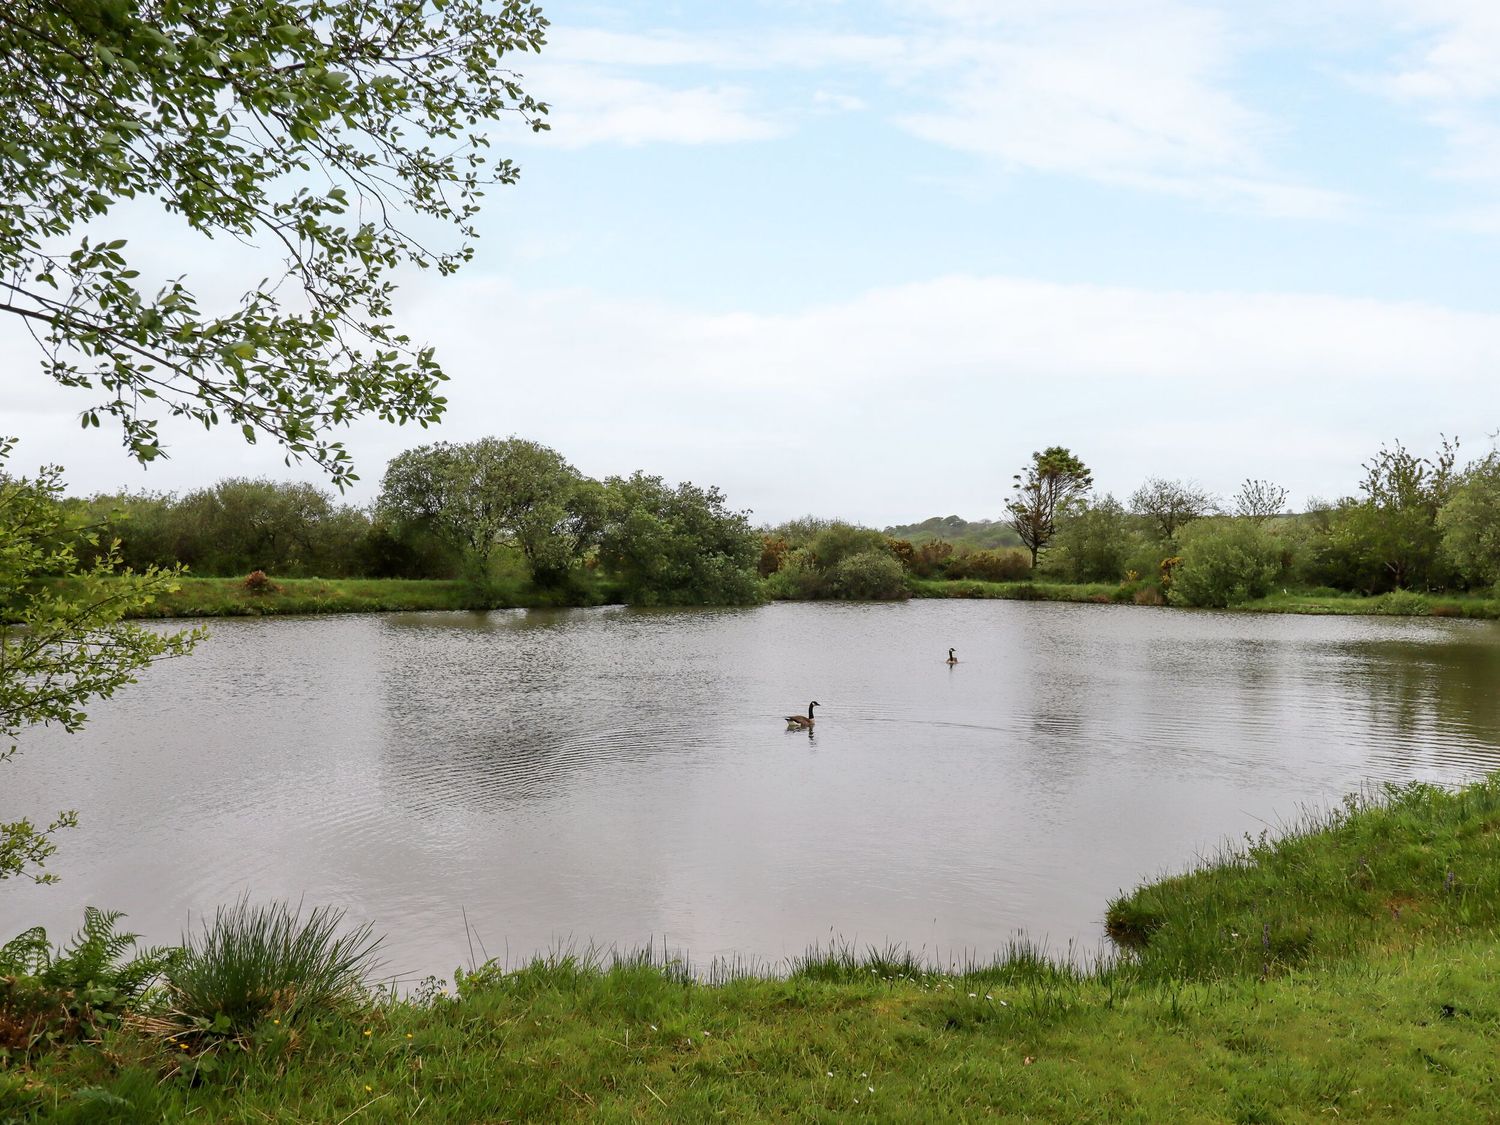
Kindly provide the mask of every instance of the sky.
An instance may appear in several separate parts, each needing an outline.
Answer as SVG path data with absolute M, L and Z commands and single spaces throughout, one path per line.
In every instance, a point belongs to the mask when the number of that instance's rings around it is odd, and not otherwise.
M 1500 293 L 1500 7 L 1491 0 L 795 0 L 614 4 L 559 1 L 542 5 L 552 24 L 543 53 L 516 59 L 527 89 L 552 105 L 548 133 L 498 123 L 493 147 L 521 163 L 520 184 L 489 193 L 475 260 L 454 277 L 408 276 L 396 309 L 402 329 L 434 346 L 450 377 L 448 419 L 434 431 L 360 422 L 343 434 L 362 478 L 348 498 L 372 501 L 387 459 L 419 443 L 517 435 L 549 444 L 589 476 L 648 472 L 717 487 L 759 524 L 811 513 L 884 526 L 948 514 L 994 519 L 1032 451 L 1064 444 L 1093 469 L 1097 491 L 1127 498 L 1149 475 L 1190 480 L 1227 497 L 1249 476 L 1288 487 L 1293 507 L 1356 492 L 1362 462 L 1395 440 L 1422 452 L 1457 433 L 1467 456 L 1486 453 L 1500 424 Z M 24 333 L 0 323 L 0 431 L 22 438 L 12 468 L 61 463 L 73 493 L 122 489 L 182 492 L 230 475 L 321 481 L 315 467 L 286 464 L 273 446 L 166 425 L 169 459 L 141 470 L 107 430 L 79 431 L 89 393 L 53 387 Z M 135 248 L 210 288 L 234 283 L 233 254 L 140 212 L 118 219 Z

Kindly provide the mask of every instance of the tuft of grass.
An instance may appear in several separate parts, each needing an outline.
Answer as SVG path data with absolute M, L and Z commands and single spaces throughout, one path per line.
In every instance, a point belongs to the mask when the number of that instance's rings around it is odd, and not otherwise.
M 381 938 L 374 937 L 369 923 L 340 934 L 345 911 L 327 907 L 314 908 L 306 918 L 283 902 L 254 906 L 244 897 L 232 906 L 220 907 L 198 935 L 185 938 L 182 955 L 166 972 L 173 1011 L 191 1026 L 216 1033 L 243 1035 L 274 1014 L 288 1024 L 343 1010 L 362 999 Z

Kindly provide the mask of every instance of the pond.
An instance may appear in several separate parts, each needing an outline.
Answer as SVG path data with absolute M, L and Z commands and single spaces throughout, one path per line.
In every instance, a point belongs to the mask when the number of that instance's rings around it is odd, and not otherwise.
M 77 807 L 83 826 L 62 836 L 55 887 L 0 884 L 0 941 L 37 922 L 58 938 L 77 929 L 85 903 L 126 911 L 130 928 L 166 942 L 238 895 L 337 905 L 386 934 L 386 970 L 409 980 L 492 955 L 512 963 L 560 947 L 669 945 L 703 967 L 720 955 L 780 966 L 812 944 L 904 945 L 939 963 L 992 955 L 1020 931 L 1062 956 L 1099 950 L 1107 898 L 1210 851 L 1384 780 L 1466 781 L 1500 767 L 1500 625 L 1460 621 L 1246 615 L 1107 606 L 923 600 L 903 605 L 779 604 L 747 609 L 514 611 L 218 621 L 193 656 L 159 665 L 94 712 L 84 732 L 29 731 L 20 758 L 0 768 L 0 819 Z M 781 716 L 804 711 L 818 699 L 815 734 L 787 732 Z

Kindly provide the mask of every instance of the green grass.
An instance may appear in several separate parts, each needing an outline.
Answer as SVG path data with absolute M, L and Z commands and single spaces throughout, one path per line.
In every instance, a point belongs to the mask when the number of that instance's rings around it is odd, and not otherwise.
M 1399 590 L 1373 597 L 1343 591 L 1320 589 L 1301 591 L 1287 591 L 1231 606 L 1234 611 L 1319 615 L 1433 616 L 1438 617 L 1500 619 L 1500 598 L 1485 595 L 1453 593 L 1423 594 Z M 991 582 L 911 578 L 908 585 L 917 598 L 963 598 L 1123 604 L 1137 604 L 1137 586 L 1101 583 L 1064 583 L 1043 581 Z
M 406 1000 L 376 995 L 356 1017 L 316 1019 L 300 1027 L 266 1023 L 247 1036 L 189 1048 L 126 1022 L 94 1043 L 57 1049 L 0 1074 L 0 1119 L 79 1121 L 198 1120 L 249 1122 L 842 1120 L 1238 1121 L 1482 1121 L 1500 1118 L 1500 941 L 1500 776 L 1455 794 L 1427 786 L 1403 787 L 1298 823 L 1280 840 L 1250 840 L 1185 874 L 1150 884 L 1109 904 L 1108 920 L 1131 951 L 1088 967 L 1056 964 L 1023 943 L 991 963 L 933 967 L 903 949 L 811 951 L 776 977 L 739 964 L 718 964 L 701 973 L 656 951 L 619 959 L 558 955 L 509 972 L 492 965 L 459 977 L 456 990 Z
M 1339 591 L 1319 590 L 1304 592 L 1287 592 L 1275 594 L 1234 607 L 1260 612 L 1303 614 L 1368 614 L 1402 616 L 1430 616 L 1487 619 L 1500 619 L 1500 598 L 1478 594 L 1443 593 L 1426 594 L 1398 591 L 1374 597 Z
M 949 598 L 1108 603 L 1132 602 L 1131 589 L 1117 584 L 1097 583 L 1078 584 L 1043 581 L 994 582 L 973 580 L 930 579 L 910 578 L 909 584 L 914 596 L 920 598 Z
M 533 608 L 563 605 L 594 605 L 618 599 L 606 581 L 588 575 L 580 587 L 564 591 L 540 591 L 523 578 L 503 573 L 483 589 L 459 580 L 283 578 L 272 576 L 270 589 L 255 590 L 247 587 L 244 577 L 227 578 L 185 577 L 176 592 L 158 598 L 137 617 L 215 617 L 437 610 L 473 610 L 520 607 Z

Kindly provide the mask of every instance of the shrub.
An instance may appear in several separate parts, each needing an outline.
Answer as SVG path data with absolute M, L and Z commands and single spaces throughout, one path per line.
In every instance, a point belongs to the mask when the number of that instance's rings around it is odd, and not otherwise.
M 276 587 L 263 570 L 256 569 L 247 576 L 243 583 L 244 587 L 253 593 L 270 593 L 275 591 Z
M 1238 519 L 1207 519 L 1195 521 L 1181 531 L 1181 562 L 1171 568 L 1169 598 L 1175 604 L 1220 608 L 1265 595 L 1280 570 L 1280 553 L 1277 543 L 1263 528 L 1251 521 Z
M 987 550 L 962 553 L 953 557 L 947 564 L 946 573 L 949 578 L 995 582 L 1014 581 L 1029 577 L 1032 570 L 1028 552 L 1013 550 Z
M 86 906 L 84 924 L 66 948 L 53 949 L 42 926 L 29 929 L 0 947 L 0 1060 L 9 1052 L 27 1052 L 37 1045 L 90 1032 L 134 1003 L 181 952 L 174 949 L 152 948 L 130 956 L 139 934 L 115 932 L 114 927 L 123 915 Z
M 779 572 L 791 546 L 785 537 L 771 534 L 761 534 L 762 547 L 758 567 L 759 576 L 764 578 Z
M 183 956 L 166 972 L 175 1013 L 200 1028 L 233 1034 L 245 1033 L 274 1012 L 288 1022 L 347 1006 L 361 998 L 366 977 L 375 966 L 374 955 L 382 939 L 372 937 L 369 923 L 339 935 L 344 911 L 328 907 L 315 908 L 305 920 L 283 902 L 254 907 L 244 898 L 232 907 L 220 907 L 198 937 L 184 940 Z
M 1428 615 L 1430 608 L 1429 600 L 1422 594 L 1404 590 L 1395 590 L 1375 599 L 1374 612 L 1385 615 L 1415 616 Z
M 910 596 L 905 584 L 905 573 L 899 562 L 886 550 L 871 550 L 848 556 L 833 568 L 827 580 L 829 592 L 837 598 L 868 600 L 890 600 Z
M 913 574 L 919 577 L 929 578 L 945 572 L 948 564 L 954 554 L 954 548 L 951 543 L 941 540 L 931 540 L 915 547 L 909 566 Z

